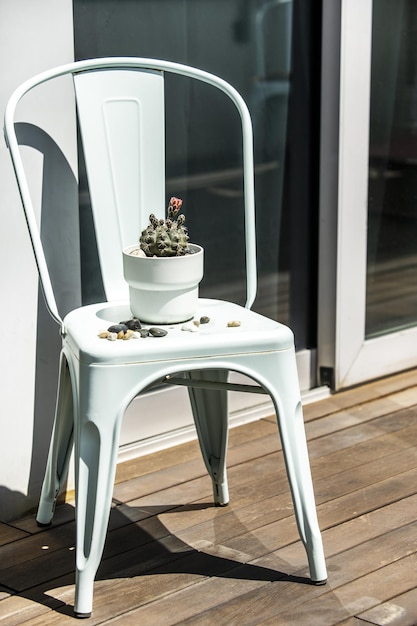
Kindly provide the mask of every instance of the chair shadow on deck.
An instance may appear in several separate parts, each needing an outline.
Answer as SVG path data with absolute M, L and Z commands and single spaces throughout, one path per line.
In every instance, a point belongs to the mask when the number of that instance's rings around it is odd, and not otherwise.
M 245 557 L 255 559 L 270 552 L 255 536 L 248 539 L 249 550 L 240 561 L 232 558 L 235 552 L 213 542 L 213 554 L 193 547 L 171 532 L 158 518 L 158 514 L 183 513 L 213 508 L 214 504 L 208 502 L 200 504 L 177 504 L 156 506 L 132 507 L 123 504 L 112 508 L 103 558 L 96 577 L 95 587 L 97 592 L 100 581 L 137 578 L 135 592 L 135 608 L 141 604 L 140 595 L 141 576 L 184 574 L 206 577 L 272 582 L 276 581 L 298 583 L 312 585 L 309 577 L 289 574 L 283 571 L 245 562 Z M 73 604 L 75 525 L 74 520 L 60 526 L 52 525 L 40 534 L 44 536 L 46 546 L 48 542 L 48 532 L 54 531 L 56 549 L 52 552 L 45 551 L 39 558 L 35 555 L 17 567 L 24 571 L 24 579 L 32 581 L 32 586 L 20 591 L 16 595 L 46 606 L 62 614 L 73 616 Z M 239 536 L 249 531 L 228 509 L 233 536 Z M 61 515 L 68 519 L 70 505 L 60 505 L 57 510 L 61 509 Z M 0 583 L 13 589 L 13 580 L 7 581 L 7 569 Z M 95 606 L 98 611 L 100 604 L 100 593 L 95 593 Z M 59 527 L 68 529 L 62 533 L 62 545 L 59 545 Z M 216 516 L 212 521 L 216 535 Z M 118 591 L 122 596 L 124 591 L 121 585 Z M 178 591 L 185 586 L 179 581 Z M 16 578 L 16 566 L 11 568 Z M 235 550 L 237 558 L 243 554 Z M 205 539 L 202 530 L 201 541 Z M 147 595 L 146 602 L 151 601 Z M 72 528 L 68 533 L 69 524 Z

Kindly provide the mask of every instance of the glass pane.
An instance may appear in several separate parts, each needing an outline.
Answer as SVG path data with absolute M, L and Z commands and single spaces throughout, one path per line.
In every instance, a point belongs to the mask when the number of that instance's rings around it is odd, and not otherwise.
M 366 338 L 412 326 L 417 325 L 417 102 L 417 4 L 412 0 L 374 0 L 373 9 L 372 75 L 371 88 L 368 231 L 367 303 L 366 314 Z
M 319 81 L 313 82 L 311 68 L 313 62 L 312 33 L 317 33 L 308 2 L 296 11 L 291 0 L 149 0 L 107 2 L 97 0 L 74 0 L 75 50 L 77 59 L 107 56 L 141 56 L 172 60 L 196 66 L 223 77 L 236 87 L 249 105 L 254 123 L 259 287 L 255 310 L 292 326 L 298 338 L 297 348 L 314 344 L 315 279 L 316 197 L 312 190 L 314 150 L 319 150 L 310 130 L 315 126 L 310 110 L 312 83 L 319 89 Z M 205 275 L 200 292 L 202 296 L 232 299 L 240 303 L 245 301 L 241 141 L 239 120 L 234 107 L 223 95 L 206 85 L 167 75 L 167 110 L 166 194 L 182 197 L 191 239 L 203 245 L 206 251 Z M 89 245 L 84 257 L 85 298 L 98 297 Z M 80 207 L 86 247 L 91 238 L 88 206 Z M 319 23 L 320 17 L 316 9 L 315 18 Z

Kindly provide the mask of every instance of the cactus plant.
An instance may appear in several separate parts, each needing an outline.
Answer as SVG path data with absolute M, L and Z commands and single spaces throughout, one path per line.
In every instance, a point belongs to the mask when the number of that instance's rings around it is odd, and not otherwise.
M 171 197 L 168 207 L 166 219 L 157 219 L 152 213 L 149 217 L 150 222 L 146 229 L 142 231 L 139 241 L 141 250 L 149 257 L 155 256 L 162 257 L 183 256 L 189 253 L 187 228 L 185 226 L 185 217 L 183 214 L 176 217 L 182 206 L 181 198 Z
M 204 269 L 204 249 L 200 246 L 189 242 L 184 215 L 178 215 L 183 204 L 181 199 L 172 197 L 169 202 L 166 220 L 159 220 L 151 213 L 149 225 L 142 232 L 139 239 L 139 244 L 131 245 L 123 249 L 123 271 L 125 279 L 129 286 L 129 302 L 132 315 L 143 322 L 153 324 L 174 324 L 191 320 L 198 309 L 199 284 L 203 277 Z

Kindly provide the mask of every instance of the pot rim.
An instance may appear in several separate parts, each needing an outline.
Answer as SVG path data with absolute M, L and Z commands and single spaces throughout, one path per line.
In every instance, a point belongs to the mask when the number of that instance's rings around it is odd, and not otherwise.
M 131 255 L 131 252 L 136 249 L 140 248 L 139 244 L 135 244 L 127 246 L 122 250 L 123 254 L 129 257 L 140 259 L 144 261 L 168 261 L 174 259 L 188 259 L 199 255 L 204 252 L 204 248 L 198 244 L 190 243 L 187 245 L 195 250 L 193 254 L 190 254 L 178 256 L 167 256 L 163 257 L 151 256 L 153 257 Z

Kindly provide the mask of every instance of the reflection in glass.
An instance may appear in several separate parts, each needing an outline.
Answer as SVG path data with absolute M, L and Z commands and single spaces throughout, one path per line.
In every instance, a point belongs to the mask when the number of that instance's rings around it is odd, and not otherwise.
M 307 328 L 314 319 L 307 309 L 315 302 L 310 283 L 315 281 L 315 263 L 310 261 L 313 248 L 309 243 L 315 237 L 314 222 L 315 207 L 310 178 L 311 148 L 310 90 L 312 54 L 311 33 L 315 32 L 310 17 L 310 2 L 304 4 L 296 22 L 292 0 L 146 0 L 128 1 L 74 0 L 75 52 L 78 59 L 100 56 L 140 56 L 167 59 L 196 66 L 223 77 L 236 87 L 249 105 L 254 123 L 259 285 L 255 310 L 291 325 L 298 336 L 298 348 L 305 347 L 310 341 Z M 204 246 L 206 252 L 204 280 L 201 285 L 201 296 L 233 299 L 241 304 L 245 301 L 242 187 L 242 163 L 240 125 L 234 106 L 209 86 L 167 75 L 166 195 L 182 196 L 192 239 Z M 90 239 L 87 207 L 81 207 L 81 217 L 87 244 Z M 85 298 L 96 297 L 94 281 L 86 280 Z M 92 277 L 91 263 L 85 251 L 85 276 Z M 294 130 L 291 137 L 291 119 Z
M 374 0 L 373 9 L 372 75 L 371 84 L 370 139 L 368 217 L 368 258 L 367 281 L 366 338 L 394 331 L 417 324 L 417 105 L 417 4 L 411 0 Z

